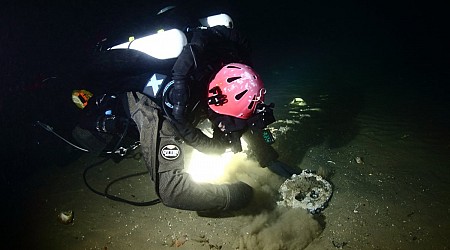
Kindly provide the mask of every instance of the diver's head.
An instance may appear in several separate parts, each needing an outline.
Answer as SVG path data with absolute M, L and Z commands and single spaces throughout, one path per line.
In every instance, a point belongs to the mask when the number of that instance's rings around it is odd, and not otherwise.
M 231 28 L 234 26 L 232 18 L 227 14 L 225 14 L 228 8 L 219 4 L 215 0 L 213 4 L 198 0 L 192 0 L 188 1 L 184 0 L 173 0 L 169 1 L 164 1 L 159 5 L 157 15 L 159 26 L 164 29 L 175 28 L 185 31 L 191 28 L 195 28 L 201 26 L 205 27 L 224 26 Z
M 233 21 L 231 18 L 228 14 L 220 13 L 222 14 L 218 14 L 209 16 L 199 19 L 199 21 L 203 26 L 208 27 L 221 26 L 225 26 L 228 28 L 233 28 L 234 24 L 233 25 Z
M 233 152 L 238 152 L 242 149 L 240 143 L 239 139 L 243 132 L 250 128 L 264 129 L 269 124 L 275 121 L 272 110 L 273 104 L 268 105 L 264 104 L 264 99 L 266 92 L 263 82 L 258 74 L 248 65 L 237 63 L 231 63 L 223 67 L 215 76 L 208 86 L 208 95 L 209 117 L 214 126 L 215 131 L 219 130 L 223 133 L 233 146 Z
M 264 96 L 266 92 L 263 81 L 261 80 L 259 75 L 248 65 L 237 63 L 230 63 L 232 64 L 225 65 L 215 76 L 213 80 L 209 83 L 208 92 L 208 105 L 211 110 L 220 115 L 224 115 L 246 120 L 253 115 L 258 104 L 264 102 Z

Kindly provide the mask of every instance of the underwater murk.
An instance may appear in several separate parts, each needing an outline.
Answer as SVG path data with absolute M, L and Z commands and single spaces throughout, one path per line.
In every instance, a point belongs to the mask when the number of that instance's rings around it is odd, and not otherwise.
M 326 207 L 320 213 L 312 214 L 304 209 L 292 209 L 276 205 L 280 198 L 278 189 L 284 181 L 242 154 L 230 158 L 226 173 L 226 180 L 242 180 L 255 187 L 255 197 L 249 207 L 239 212 L 205 216 L 199 213 L 168 208 L 161 204 L 149 206 L 135 206 L 115 201 L 93 193 L 85 184 L 82 173 L 91 166 L 85 177 L 91 187 L 118 197 L 138 202 L 150 201 L 157 198 L 150 177 L 146 174 L 132 175 L 146 170 L 139 146 L 120 160 L 108 160 L 76 151 L 49 133 L 33 126 L 35 110 L 41 108 L 53 112 L 54 106 L 42 107 L 34 104 L 63 97 L 52 92 L 33 97 L 18 82 L 19 76 L 32 75 L 50 67 L 49 72 L 77 70 L 82 44 L 105 32 L 128 36 L 128 24 L 137 29 L 145 27 L 138 22 L 147 19 L 144 6 L 131 4 L 130 14 L 123 16 L 129 3 L 110 7 L 107 12 L 100 3 L 92 4 L 84 19 L 80 7 L 42 6 L 29 13 L 26 8 L 5 8 L 15 14 L 13 29 L 7 29 L 7 69 L 10 73 L 1 77 L 10 85 L 2 85 L 2 91 L 7 94 L 1 100 L 3 150 L 2 193 L 5 200 L 1 216 L 6 222 L 2 232 L 6 239 L 4 245 L 11 248 L 56 249 L 266 249 L 448 249 L 450 230 L 450 181 L 450 123 L 447 90 L 448 75 L 445 65 L 448 54 L 444 49 L 447 42 L 441 32 L 444 17 L 438 8 L 410 3 L 375 3 L 366 5 L 356 2 L 329 4 L 301 2 L 299 8 L 287 2 L 278 6 L 248 1 L 239 6 L 247 11 L 251 6 L 252 14 L 238 14 L 239 25 L 253 39 L 255 67 L 267 86 L 267 103 L 274 102 L 276 122 L 270 125 L 281 160 L 293 166 L 318 173 L 332 184 L 333 194 Z M 56 121 L 62 116 L 68 124 L 75 116 L 59 113 L 46 118 Z M 61 127 L 54 127 L 66 137 L 70 138 L 70 132 Z M 22 50 L 13 53 L 13 44 Z M 120 25 L 111 26 L 116 17 Z M 36 139 L 36 128 L 42 136 Z

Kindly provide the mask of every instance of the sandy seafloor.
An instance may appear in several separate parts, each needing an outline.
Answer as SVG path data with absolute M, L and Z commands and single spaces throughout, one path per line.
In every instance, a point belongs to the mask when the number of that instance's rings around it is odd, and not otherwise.
M 286 133 L 278 133 L 275 145 L 281 155 L 281 159 L 302 169 L 327 169 L 334 188 L 334 194 L 327 208 L 319 215 L 314 217 L 301 210 L 290 210 L 260 211 L 261 202 L 252 203 L 253 208 L 247 209 L 244 215 L 238 213 L 217 217 L 203 217 L 194 212 L 168 208 L 161 204 L 148 207 L 137 207 L 113 201 L 97 195 L 88 190 L 83 182 L 82 173 L 85 167 L 101 159 L 86 155 L 67 166 L 53 169 L 44 174 L 45 184 L 38 189 L 28 203 L 26 226 L 22 235 L 23 243 L 31 249 L 165 249 L 178 247 L 182 249 L 449 249 L 450 195 L 448 141 L 442 141 L 442 131 L 430 120 L 421 124 L 409 116 L 402 116 L 412 105 L 402 110 L 408 99 L 418 100 L 416 96 L 389 87 L 345 88 L 333 89 L 326 85 L 321 85 L 321 79 L 305 80 L 301 86 L 287 78 L 283 83 L 285 88 L 272 91 L 278 104 L 284 100 L 285 105 L 278 105 L 277 116 L 288 123 L 275 123 L 273 127 L 284 127 Z M 120 177 L 145 170 L 143 160 L 138 156 L 116 163 L 111 160 L 90 170 L 87 180 L 100 191 L 110 182 Z M 112 187 L 111 192 L 124 198 L 140 201 L 156 198 L 149 176 L 141 176 L 125 180 Z M 256 168 L 242 168 L 254 174 L 258 187 L 267 190 L 266 181 L 273 187 L 282 183 L 267 171 Z M 72 225 L 62 225 L 56 221 L 57 213 L 72 209 L 76 215 Z M 294 97 L 302 97 L 308 105 L 304 107 L 288 105 Z M 404 102 L 392 101 L 398 92 L 403 93 Z M 355 157 L 362 157 L 364 164 L 356 164 Z M 428 117 L 423 113 L 417 113 L 417 117 Z
M 326 4 L 302 1 L 298 6 L 263 4 L 248 17 L 246 11 L 239 17 L 245 30 L 254 42 L 255 67 L 267 84 L 269 102 L 276 102 L 275 115 L 280 121 L 270 126 L 276 129 L 277 142 L 273 145 L 279 152 L 282 161 L 302 169 L 327 169 L 329 181 L 334 185 L 334 194 L 328 206 L 321 214 L 313 216 L 302 210 L 267 210 L 262 198 L 267 194 L 276 197 L 275 191 L 282 181 L 269 172 L 246 160 L 236 167 L 237 177 L 251 182 L 257 192 L 256 198 L 245 211 L 213 217 L 200 216 L 195 212 L 172 209 L 161 204 L 145 207 L 138 207 L 110 200 L 93 193 L 84 184 L 82 175 L 85 168 L 103 159 L 87 155 L 75 157 L 72 149 L 45 131 L 41 131 L 49 145 L 37 145 L 34 134 L 27 130 L 35 118 L 30 110 L 39 106 L 38 100 L 46 100 L 52 96 L 39 95 L 31 99 L 20 99 L 14 88 L 1 88 L 11 99 L 2 99 L 2 143 L 2 189 L 2 245 L 10 249 L 332 249 L 450 249 L 450 115 L 448 109 L 448 35 L 444 34 L 444 12 L 437 7 L 410 3 L 364 4 L 357 2 Z M 6 36 L 8 63 L 15 71 L 3 78 L 16 86 L 23 76 L 41 72 L 52 74 L 60 69 L 73 67 L 71 58 L 82 57 L 82 47 L 100 31 L 109 32 L 116 23 L 120 33 L 146 17 L 145 8 L 124 1 L 123 5 L 111 6 L 106 9 L 95 4 L 87 9 L 74 3 L 52 9 L 52 3 L 28 10 L 26 4 L 11 9 L 18 13 Z M 99 191 L 118 178 L 146 170 L 138 150 L 118 163 L 110 160 L 89 170 L 87 181 Z M 139 176 L 117 182 L 110 189 L 111 194 L 135 201 L 147 201 L 156 198 L 149 176 Z M 61 225 L 56 219 L 59 212 L 73 209 L 76 218 L 72 225 Z M 306 106 L 288 105 L 296 96 L 304 99 Z M 361 157 L 364 163 L 357 164 L 355 157 Z M 134 13 L 142 8 L 141 19 Z M 128 11 L 120 6 L 134 7 Z M 69 119 L 59 112 L 62 119 Z

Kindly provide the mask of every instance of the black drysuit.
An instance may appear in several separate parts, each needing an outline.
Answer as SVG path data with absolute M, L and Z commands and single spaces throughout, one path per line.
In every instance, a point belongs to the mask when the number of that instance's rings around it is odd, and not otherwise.
M 158 60 L 141 52 L 128 49 L 103 51 L 94 59 L 90 67 L 89 76 L 101 91 L 112 93 L 127 92 L 126 108 L 136 124 L 140 134 L 140 141 L 146 165 L 149 170 L 157 192 L 162 202 L 168 206 L 181 209 L 198 211 L 239 209 L 247 205 L 251 199 L 253 191 L 250 186 L 242 182 L 219 185 L 195 183 L 188 174 L 184 172 L 184 148 L 189 145 L 204 153 L 223 153 L 230 144 L 221 139 L 208 137 L 194 126 L 201 118 L 208 118 L 209 113 L 206 101 L 208 83 L 219 69 L 226 64 L 234 62 L 249 64 L 249 50 L 247 42 L 237 31 L 221 26 L 216 27 L 195 29 L 188 33 L 189 41 L 176 61 L 170 60 Z M 250 148 L 263 167 L 276 159 L 278 155 L 272 147 L 265 143 L 258 128 L 247 128 L 245 135 Z M 170 74 L 174 82 L 172 90 L 165 96 L 157 95 L 153 97 L 143 94 L 145 86 L 155 71 Z M 180 110 L 167 109 L 165 101 L 180 105 Z

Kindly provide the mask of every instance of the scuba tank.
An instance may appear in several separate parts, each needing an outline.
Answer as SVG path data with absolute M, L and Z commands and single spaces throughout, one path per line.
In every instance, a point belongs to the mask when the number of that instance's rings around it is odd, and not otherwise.
M 163 60 L 166 59 L 170 59 L 178 57 L 183 49 L 183 48 L 187 43 L 187 39 L 185 34 L 181 31 L 177 29 L 171 29 L 166 31 L 164 30 L 160 30 L 156 33 L 138 39 L 134 39 L 134 37 L 130 37 L 128 42 L 117 45 L 110 48 L 111 49 L 132 49 L 140 51 L 155 58 Z

